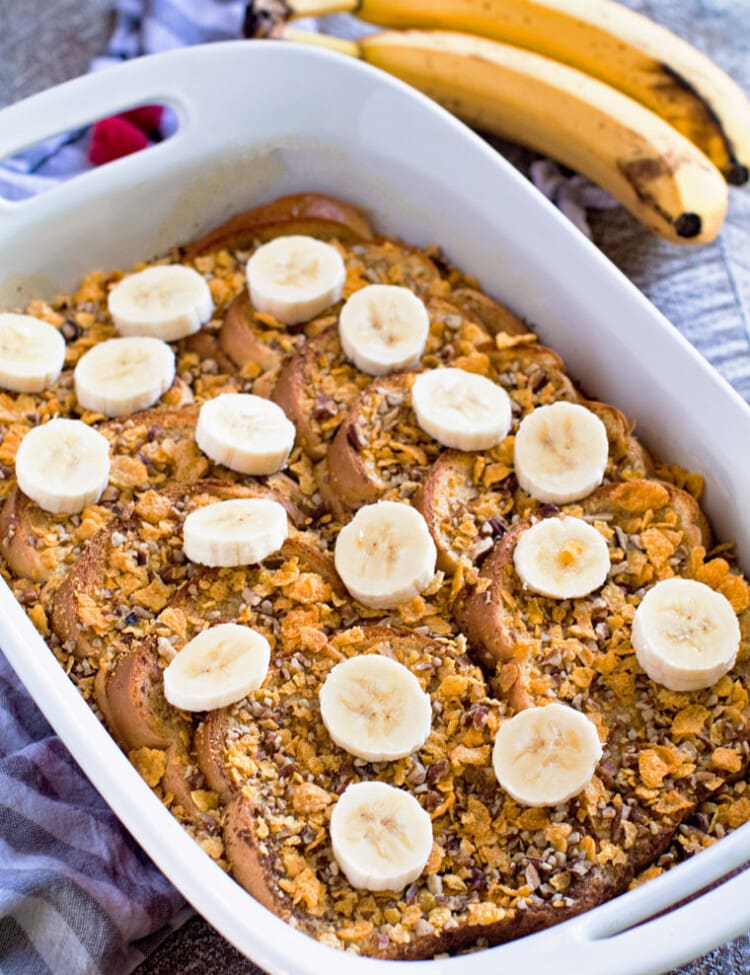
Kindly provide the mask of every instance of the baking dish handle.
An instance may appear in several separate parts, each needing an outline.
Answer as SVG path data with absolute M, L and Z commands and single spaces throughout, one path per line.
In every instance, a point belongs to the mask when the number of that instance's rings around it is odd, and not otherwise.
M 696 958 L 715 946 L 717 928 L 721 927 L 721 941 L 728 941 L 746 932 L 747 925 L 746 916 L 737 906 L 750 902 L 750 869 L 745 869 L 713 889 L 662 915 L 619 933 L 592 938 L 587 944 L 586 959 L 590 963 L 592 972 L 605 972 L 612 957 L 627 958 L 634 971 L 661 972 L 668 966 L 659 962 L 660 949 L 669 947 L 672 960 L 675 954 L 674 944 L 679 942 L 679 954 L 683 963 Z
M 118 168 L 123 184 L 147 173 L 154 153 L 162 156 L 184 154 L 187 133 L 191 133 L 191 142 L 195 143 L 212 131 L 212 107 L 218 94 L 208 77 L 201 88 L 189 83 L 193 68 L 191 59 L 184 57 L 185 50 L 177 50 L 166 55 L 141 57 L 120 65 L 79 77 L 39 93 L 0 111 L 0 161 L 55 135 L 83 128 L 98 120 L 141 105 L 158 104 L 167 106 L 176 112 L 179 129 L 171 138 L 108 164 L 104 169 Z M 19 203 L 0 199 L 0 219 L 10 216 L 16 208 L 32 204 L 36 198 L 32 197 Z M 100 168 L 84 172 L 62 184 L 68 188 L 74 183 L 95 179 L 102 174 Z M 53 187 L 44 196 L 57 192 L 58 187 Z

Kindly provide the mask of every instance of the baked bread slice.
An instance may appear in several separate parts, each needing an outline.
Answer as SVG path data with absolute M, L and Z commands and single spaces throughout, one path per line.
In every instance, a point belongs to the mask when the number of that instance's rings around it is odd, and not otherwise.
M 184 261 L 192 261 L 197 257 L 220 250 L 248 250 L 258 241 L 262 242 L 280 236 L 299 234 L 326 239 L 334 238 L 344 241 L 369 240 L 373 235 L 366 218 L 359 210 L 339 200 L 319 194 L 303 193 L 284 197 L 236 215 L 218 227 L 184 247 L 182 253 Z
M 451 300 L 464 309 L 479 319 L 491 335 L 502 333 L 510 335 L 521 335 L 531 332 L 525 323 L 506 306 L 501 304 L 480 291 L 473 288 L 463 287 L 455 290 L 451 293 Z
M 194 726 L 191 716 L 169 705 L 164 696 L 162 672 L 177 650 L 206 627 L 225 622 L 250 622 L 273 642 L 279 637 L 265 602 L 274 595 L 283 600 L 289 628 L 296 618 L 316 616 L 307 629 L 307 640 L 321 640 L 317 625 L 339 625 L 340 619 L 334 606 L 325 620 L 313 605 L 313 601 L 343 603 L 345 592 L 331 559 L 319 551 L 316 538 L 295 530 L 279 552 L 265 559 L 263 565 L 228 569 L 211 569 L 195 566 L 160 614 L 148 621 L 138 639 L 122 639 L 99 660 L 95 686 L 96 702 L 117 742 L 129 753 L 148 751 L 152 767 L 162 770 L 159 779 L 149 784 L 172 796 L 178 816 L 204 828 L 211 827 L 204 808 L 196 804 L 195 790 L 216 789 L 216 776 L 205 778 L 191 751 Z
M 275 373 L 289 356 L 304 345 L 304 337 L 312 338 L 334 321 L 340 305 L 334 306 L 310 322 L 296 326 L 282 325 L 267 314 L 256 312 L 251 303 L 246 288 L 229 305 L 218 337 L 222 350 L 240 368 L 253 364 L 263 373 Z M 347 245 L 336 239 L 335 244 L 341 251 L 347 270 L 347 279 L 343 294 L 344 300 L 357 290 L 371 283 L 399 284 L 426 294 L 437 284 L 442 284 L 438 269 L 423 252 L 397 242 L 380 240 Z
M 46 582 L 53 576 L 64 574 L 80 553 L 83 545 L 112 517 L 122 516 L 135 496 L 149 488 L 159 490 L 169 483 L 195 481 L 208 475 L 221 476 L 221 469 L 213 467 L 195 444 L 194 433 L 199 411 L 197 406 L 187 406 L 181 409 L 158 409 L 142 411 L 126 417 L 99 423 L 95 428 L 110 441 L 111 449 L 110 483 L 98 505 L 87 507 L 79 516 L 55 515 L 41 509 L 15 485 L 0 512 L 0 551 L 15 574 L 37 582 Z
M 433 464 L 415 498 L 415 503 L 425 518 L 438 550 L 439 568 L 452 572 L 461 562 L 466 568 L 481 559 L 516 519 L 553 509 L 536 501 L 519 488 L 513 470 L 513 437 L 509 436 L 505 441 L 488 451 L 473 453 L 445 450 Z M 609 457 L 604 478 L 605 483 L 647 476 L 652 472 L 653 464 L 648 453 L 632 434 L 632 426 L 621 412 L 606 404 L 593 401 L 580 402 L 603 421 L 609 441 Z
M 414 495 L 430 466 L 436 459 L 441 449 L 440 444 L 418 426 L 411 404 L 411 388 L 418 373 L 411 371 L 386 375 L 370 383 L 357 398 L 337 432 L 319 469 L 319 486 L 322 497 L 335 513 L 350 511 L 382 498 L 409 500 Z
M 339 339 L 337 325 L 332 325 L 313 338 L 309 339 L 281 370 L 272 397 L 285 411 L 296 427 L 299 442 L 314 461 L 325 457 L 329 444 L 357 397 L 372 380 L 371 376 L 363 373 L 344 356 Z M 474 314 L 464 310 L 456 303 L 440 296 L 426 296 L 425 303 L 430 317 L 430 330 L 421 364 L 426 367 L 448 364 L 458 357 L 466 355 L 490 339 L 490 334 Z
M 414 499 L 442 447 L 419 427 L 411 405 L 411 388 L 417 373 L 411 370 L 376 379 L 362 391 L 339 428 L 319 469 L 319 485 L 322 497 L 337 515 L 384 497 Z M 557 354 L 537 343 L 534 335 L 525 333 L 514 337 L 506 333 L 497 333 L 497 346 L 489 343 L 465 350 L 449 364 L 485 375 L 505 388 L 511 399 L 514 429 L 524 414 L 537 406 L 563 399 L 578 402 L 582 399 L 565 373 L 563 362 Z
M 194 572 L 195 567 L 188 563 L 182 548 L 182 525 L 189 512 L 214 501 L 246 497 L 269 497 L 285 505 L 293 524 L 302 524 L 305 518 L 296 503 L 299 493 L 296 485 L 283 475 L 271 475 L 265 485 L 256 482 L 245 485 L 230 481 L 206 480 L 185 484 L 174 484 L 163 492 L 149 491 L 140 496 L 129 516 L 112 521 L 92 538 L 50 600 L 50 625 L 65 651 L 95 661 L 127 647 L 148 634 L 154 618 L 166 605 L 181 583 Z
M 711 542 L 709 527 L 694 497 L 668 484 L 643 478 L 602 486 L 582 501 L 562 507 L 548 506 L 538 511 L 538 517 L 555 517 L 560 513 L 582 516 L 591 523 L 603 525 L 610 545 L 611 571 L 606 590 L 618 604 L 624 604 L 632 593 L 647 584 L 672 575 L 692 575 L 693 553 L 705 553 Z M 456 602 L 454 612 L 459 627 L 467 634 L 474 652 L 490 669 L 509 664 L 501 680 L 506 693 L 512 688 L 511 675 L 518 671 L 519 644 L 531 655 L 540 653 L 540 645 L 529 642 L 523 610 L 509 612 L 509 595 L 541 606 L 544 612 L 562 614 L 561 608 L 583 611 L 581 606 L 524 593 L 522 584 L 515 571 L 512 555 L 518 538 L 531 522 L 526 518 L 505 532 L 481 566 L 478 579 L 468 584 Z M 651 522 L 674 534 L 665 535 L 655 526 L 647 539 L 654 539 L 654 553 L 651 557 L 639 533 Z M 515 707 L 526 706 L 522 682 L 511 696 Z M 593 595 L 582 601 L 590 617 L 590 605 L 600 603 L 600 598 Z M 653 560 L 660 550 L 666 557 L 656 565 Z M 638 536 L 628 543 L 628 535 Z

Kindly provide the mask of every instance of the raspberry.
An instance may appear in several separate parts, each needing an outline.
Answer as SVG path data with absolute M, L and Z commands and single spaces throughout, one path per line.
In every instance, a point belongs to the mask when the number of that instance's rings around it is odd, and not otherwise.
M 161 105 L 144 105 L 128 111 L 121 113 L 121 117 L 126 119 L 136 126 L 144 132 L 150 135 L 158 134 L 164 109 Z
M 98 121 L 94 124 L 88 154 L 89 161 L 95 165 L 100 165 L 133 153 L 145 148 L 149 143 L 147 136 L 138 128 L 126 119 L 120 116 L 115 116 Z

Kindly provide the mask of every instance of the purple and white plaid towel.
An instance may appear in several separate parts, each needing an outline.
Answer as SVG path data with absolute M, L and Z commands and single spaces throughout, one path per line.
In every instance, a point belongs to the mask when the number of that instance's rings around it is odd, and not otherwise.
M 21 685 L 4 657 L 0 654 L 0 971 L 5 975 L 95 975 L 130 972 L 174 925 L 184 903 L 180 895 L 148 860 L 74 762 Z

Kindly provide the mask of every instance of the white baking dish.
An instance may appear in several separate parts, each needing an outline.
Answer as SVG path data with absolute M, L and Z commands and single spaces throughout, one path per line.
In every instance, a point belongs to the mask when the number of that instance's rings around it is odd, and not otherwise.
M 657 452 L 708 474 L 708 510 L 722 537 L 737 539 L 744 566 L 750 567 L 750 526 L 744 489 L 750 482 L 750 410 L 627 280 L 508 165 L 467 129 L 413 90 L 362 64 L 318 50 L 261 42 L 235 42 L 174 52 L 134 62 L 57 87 L 0 113 L 0 157 L 52 134 L 140 103 L 167 102 L 177 111 L 181 127 L 174 138 L 18 205 L 0 201 L 0 307 L 18 306 L 27 296 L 68 288 L 88 269 L 124 266 L 190 238 L 241 209 L 293 191 L 312 189 L 333 193 L 371 212 L 380 231 L 423 244 L 439 242 L 451 257 L 538 326 L 544 339 L 564 355 L 572 372 L 591 393 L 616 404 L 638 420 L 639 433 Z M 394 975 L 424 969 L 431 975 L 488 975 L 504 968 L 588 975 L 643 975 L 665 971 L 750 928 L 750 870 L 657 920 L 641 922 L 712 883 L 750 859 L 750 830 L 746 827 L 658 879 L 570 922 L 520 941 L 459 958 L 405 963 L 373 961 L 334 951 L 298 933 L 257 904 L 193 843 L 129 764 L 51 656 L 40 636 L 0 579 L 0 645 L 53 726 L 123 823 L 199 912 L 246 955 L 271 972 L 299 975 Z

